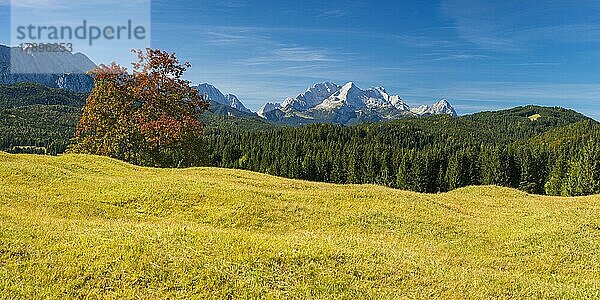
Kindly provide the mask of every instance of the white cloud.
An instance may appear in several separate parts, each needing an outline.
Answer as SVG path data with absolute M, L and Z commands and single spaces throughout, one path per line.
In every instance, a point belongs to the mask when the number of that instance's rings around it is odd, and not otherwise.
M 292 63 L 336 62 L 340 60 L 339 58 L 350 55 L 337 49 L 318 48 L 286 43 L 273 40 L 264 30 L 257 30 L 253 28 L 234 27 L 208 28 L 203 34 L 208 45 L 220 47 L 234 47 L 240 49 L 244 49 L 245 58 L 238 59 L 234 59 L 238 64 L 250 66 L 264 65 L 287 62 Z
M 343 10 L 339 9 L 330 9 L 332 10 L 328 10 L 324 11 L 317 15 L 317 18 L 322 19 L 335 18 L 339 18 L 344 17 L 348 15 L 348 11 Z

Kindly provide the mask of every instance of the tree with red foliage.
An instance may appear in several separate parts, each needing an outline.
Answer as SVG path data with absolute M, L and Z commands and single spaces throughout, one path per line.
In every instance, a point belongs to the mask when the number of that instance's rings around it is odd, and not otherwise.
M 75 143 L 70 149 L 71 152 L 109 156 L 139 165 L 158 167 L 180 167 L 197 166 L 203 164 L 205 155 L 203 150 L 201 136 L 204 126 L 198 119 L 199 115 L 210 106 L 189 83 L 181 78 L 190 65 L 189 63 L 180 64 L 175 54 L 153 49 L 134 50 L 138 57 L 138 62 L 133 63 L 133 73 L 128 73 L 126 69 L 114 63 L 108 66 L 102 65 L 92 71 L 95 85 L 85 105 L 82 117 L 77 127 Z

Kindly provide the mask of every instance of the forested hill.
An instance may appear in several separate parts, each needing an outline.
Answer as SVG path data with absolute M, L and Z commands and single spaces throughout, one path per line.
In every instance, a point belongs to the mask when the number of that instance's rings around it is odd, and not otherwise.
M 210 111 L 201 117 L 207 125 L 205 141 L 211 166 L 246 169 L 291 178 L 337 183 L 371 183 L 424 192 L 442 192 L 469 185 L 491 184 L 519 188 L 528 192 L 542 194 L 579 195 L 600 193 L 600 124 L 574 111 L 560 108 L 529 106 L 494 112 L 485 112 L 454 118 L 445 115 L 422 118 L 407 118 L 389 122 L 357 125 L 350 127 L 335 125 L 313 125 L 298 127 L 282 127 L 271 124 L 254 116 L 237 113 L 213 103 Z M 0 85 L 0 150 L 15 153 L 61 154 L 65 151 L 73 135 L 86 95 L 32 84 Z
M 594 121 L 576 111 L 555 107 L 556 108 L 533 106 L 527 106 L 492 112 L 484 112 L 453 118 L 447 115 L 442 115 L 425 118 L 408 118 L 390 122 L 358 125 L 356 129 L 372 132 L 371 135 L 383 136 L 392 133 L 403 139 L 411 135 L 428 135 L 436 142 L 445 141 L 449 139 L 459 141 L 479 141 L 486 143 L 500 144 L 533 137 L 550 130 L 581 121 L 587 120 Z M 540 115 L 536 121 L 531 121 L 530 116 Z
M 33 83 L 19 83 L 15 84 L 0 84 L 0 150 L 14 153 L 59 154 L 64 152 L 74 135 L 75 127 L 81 116 L 81 111 L 87 97 L 87 93 L 79 93 L 61 89 L 56 89 Z M 252 130 L 276 127 L 254 115 L 244 113 L 211 101 L 211 110 L 202 116 L 202 121 L 212 126 L 217 126 L 221 128 L 244 128 Z
M 88 94 L 72 92 L 67 90 L 50 88 L 38 84 L 30 83 L 20 83 L 11 85 L 0 84 L 0 108 L 5 109 L 35 105 L 60 105 L 74 107 L 82 107 Z
M 81 109 L 87 96 L 86 94 L 57 89 L 48 88 L 39 84 L 27 83 L 21 83 L 10 85 L 0 84 L 0 150 L 18 153 L 56 154 L 64 152 L 74 134 L 75 126 L 81 116 Z
M 336 183 L 370 183 L 423 192 L 443 192 L 470 185 L 496 185 L 517 188 L 531 193 L 559 195 L 582 195 L 600 193 L 600 151 L 599 142 L 600 124 L 574 111 L 557 108 L 526 106 L 503 111 L 482 113 L 455 118 L 440 116 L 425 118 L 408 118 L 386 123 L 366 124 L 350 127 L 331 125 L 314 125 L 265 131 L 238 131 L 210 129 L 207 136 L 210 158 L 215 166 L 245 169 L 284 177 Z

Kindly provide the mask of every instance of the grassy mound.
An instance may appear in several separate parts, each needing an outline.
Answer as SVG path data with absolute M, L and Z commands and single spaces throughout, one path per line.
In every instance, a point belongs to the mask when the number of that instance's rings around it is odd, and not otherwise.
M 160 170 L 135 167 L 106 158 L 68 155 L 59 157 L 0 154 L 0 294 L 9 298 L 61 298 L 65 297 L 150 298 L 339 298 L 524 297 L 580 298 L 600 296 L 600 197 L 564 198 L 533 196 L 512 190 L 494 187 L 471 187 L 440 195 L 425 195 L 366 185 L 346 186 L 295 181 L 242 171 L 207 168 L 183 170 Z

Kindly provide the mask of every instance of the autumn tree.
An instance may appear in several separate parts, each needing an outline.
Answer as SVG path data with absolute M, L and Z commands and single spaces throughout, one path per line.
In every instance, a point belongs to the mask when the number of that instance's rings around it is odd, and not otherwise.
M 101 65 L 92 72 L 95 85 L 86 102 L 81 119 L 76 129 L 75 144 L 70 148 L 71 152 L 108 156 L 144 166 L 163 167 L 184 167 L 201 165 L 204 161 L 205 154 L 202 148 L 202 137 L 203 125 L 198 119 L 199 115 L 208 108 L 208 104 L 189 83 L 181 78 L 190 65 L 189 63 L 181 64 L 175 54 L 153 49 L 133 51 L 138 55 L 138 61 L 133 64 L 133 73 L 128 73 L 126 69 L 114 63 L 108 66 Z

